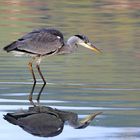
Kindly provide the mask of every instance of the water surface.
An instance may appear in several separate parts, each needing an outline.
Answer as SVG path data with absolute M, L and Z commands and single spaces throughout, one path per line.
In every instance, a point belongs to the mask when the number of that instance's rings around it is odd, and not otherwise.
M 98 48 L 102 50 L 103 54 L 99 55 L 79 46 L 78 50 L 73 54 L 66 56 L 57 56 L 47 57 L 42 61 L 41 66 L 43 73 L 47 80 L 47 84 L 41 97 L 41 101 L 42 105 L 51 106 L 60 109 L 69 110 L 78 113 L 82 119 L 82 117 L 92 112 L 99 111 L 103 111 L 103 114 L 97 117 L 93 122 L 90 127 L 82 130 L 75 130 L 66 125 L 62 134 L 61 134 L 53 139 L 81 139 L 85 140 L 96 139 L 140 139 L 140 61 L 140 48 L 139 46 L 140 42 L 139 38 L 140 33 L 139 28 L 140 23 L 139 12 L 140 3 L 138 0 L 128 1 L 123 0 L 116 2 L 110 0 L 96 1 L 87 0 L 83 1 L 79 0 L 75 1 L 64 0 L 60 1 L 43 0 L 37 1 L 28 0 L 23 1 L 19 0 L 4 0 L 0 2 L 0 47 L 1 49 L 6 45 L 33 29 L 43 27 L 55 27 L 62 31 L 66 39 L 75 34 L 81 33 L 88 36 Z M 13 112 L 20 108 L 27 109 L 29 104 L 27 98 L 32 86 L 32 77 L 28 70 L 27 65 L 30 58 L 25 56 L 21 57 L 16 57 L 1 50 L 0 53 L 0 119 L 1 123 L 0 132 L 0 138 L 4 140 L 8 140 L 12 138 L 17 139 L 39 139 L 39 138 L 32 136 L 16 126 L 11 125 L 4 121 L 2 115 L 8 112 Z M 34 100 L 42 85 L 40 78 L 37 74 L 38 82 L 35 91 Z

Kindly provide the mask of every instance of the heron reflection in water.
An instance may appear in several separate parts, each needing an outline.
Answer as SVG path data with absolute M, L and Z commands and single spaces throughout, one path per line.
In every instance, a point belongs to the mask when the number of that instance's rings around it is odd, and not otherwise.
M 40 106 L 36 106 L 34 107 L 30 107 L 27 111 L 25 110 L 16 111 L 16 113 L 6 113 L 8 114 L 4 115 L 4 119 L 13 124 L 19 126 L 29 133 L 36 136 L 45 137 L 51 137 L 59 135 L 63 130 L 64 124 L 67 121 L 69 125 L 76 129 L 82 129 L 87 127 L 96 116 L 102 113 L 102 112 L 93 113 L 89 115 L 82 119 L 79 119 L 77 114 L 73 112 L 64 111 L 56 109 L 51 108 L 51 107 Z
M 37 98 L 37 101 L 39 104 L 40 96 L 46 84 L 46 82 L 45 78 L 44 78 L 39 66 L 42 59 L 42 57 L 51 55 L 60 54 L 68 54 L 74 52 L 78 46 L 79 45 L 80 45 L 98 53 L 102 52 L 94 46 L 88 39 L 85 35 L 75 35 L 71 37 L 65 43 L 63 35 L 59 30 L 49 28 L 51 29 L 41 28 L 43 29 L 36 29 L 20 38 L 16 41 L 13 42 L 5 47 L 4 48 L 5 51 L 10 52 L 15 52 L 19 54 L 28 54 L 32 56 L 32 60 L 31 60 L 28 65 L 29 67 L 30 72 L 31 71 L 34 82 L 32 90 L 30 93 L 29 98 L 30 103 L 34 105 L 33 100 L 32 102 L 32 97 L 36 83 L 36 79 L 32 65 L 34 62 L 40 76 L 44 83 L 43 86 L 40 91 Z

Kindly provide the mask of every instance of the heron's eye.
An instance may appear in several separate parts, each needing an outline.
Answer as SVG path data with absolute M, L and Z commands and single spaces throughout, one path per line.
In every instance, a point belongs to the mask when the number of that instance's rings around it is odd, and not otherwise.
M 85 36 L 83 36 L 83 39 L 86 44 L 90 42 L 89 41 L 87 37 Z
M 88 39 L 84 39 L 86 40 L 84 41 L 86 44 L 90 42 L 89 41 Z

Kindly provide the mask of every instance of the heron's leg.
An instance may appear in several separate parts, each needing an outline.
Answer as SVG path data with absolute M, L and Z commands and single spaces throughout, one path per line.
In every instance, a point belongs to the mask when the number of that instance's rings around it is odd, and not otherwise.
M 39 64 L 37 64 L 36 67 L 40 76 L 42 79 L 44 83 L 38 95 L 37 99 L 38 105 L 39 103 L 41 94 L 46 84 L 46 82 L 45 78 L 44 78 L 39 66 Z
M 33 94 L 35 87 L 36 83 L 35 81 L 32 87 L 31 91 L 29 95 L 29 98 L 28 98 L 30 102 L 31 105 L 36 106 L 32 99 Z
M 42 80 L 43 80 L 44 84 L 46 84 L 46 81 L 40 69 L 39 64 L 37 64 L 36 67 Z
M 34 82 L 35 84 L 36 82 L 36 80 L 35 75 L 33 69 L 32 64 L 35 59 L 34 57 L 33 60 L 28 63 L 28 66 L 33 78 Z
M 43 86 L 42 86 L 40 91 L 38 95 L 36 101 L 37 99 L 38 106 L 40 103 L 40 97 L 43 90 L 46 84 L 44 82 Z
M 36 80 L 35 75 L 33 69 L 32 64 L 35 59 L 34 57 L 31 62 L 30 60 L 29 64 L 28 62 L 29 69 L 32 75 L 34 82 L 33 86 L 28 98 L 31 104 L 35 106 L 34 102 L 32 101 L 32 97 L 36 83 Z

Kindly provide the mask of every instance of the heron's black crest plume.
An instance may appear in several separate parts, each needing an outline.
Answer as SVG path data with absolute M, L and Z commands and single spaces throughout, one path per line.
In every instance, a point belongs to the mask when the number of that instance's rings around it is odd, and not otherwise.
M 74 35 L 79 38 L 85 42 L 87 42 L 85 43 L 89 42 L 89 39 L 84 35 Z

